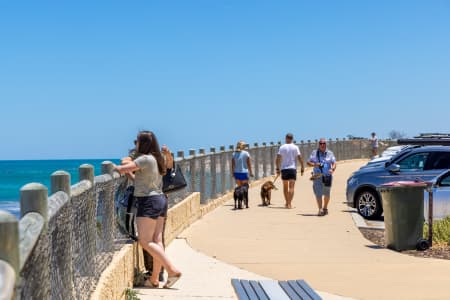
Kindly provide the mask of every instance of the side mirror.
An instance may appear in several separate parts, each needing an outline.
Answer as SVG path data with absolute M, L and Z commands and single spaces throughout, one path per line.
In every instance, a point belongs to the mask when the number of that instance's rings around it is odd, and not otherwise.
M 387 168 L 388 171 L 392 173 L 399 173 L 400 171 L 400 165 L 396 164 L 392 164 L 393 165 L 389 165 Z

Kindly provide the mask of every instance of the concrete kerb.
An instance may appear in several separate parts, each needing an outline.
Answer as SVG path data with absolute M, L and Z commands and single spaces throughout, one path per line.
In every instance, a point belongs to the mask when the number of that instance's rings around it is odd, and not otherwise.
M 383 230 L 385 229 L 384 222 L 378 221 L 369 221 L 365 220 L 356 210 L 350 213 L 354 222 L 357 227 L 361 229 Z

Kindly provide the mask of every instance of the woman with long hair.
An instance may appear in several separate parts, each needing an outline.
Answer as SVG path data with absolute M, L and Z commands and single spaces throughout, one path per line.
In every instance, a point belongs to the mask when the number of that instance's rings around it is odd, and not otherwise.
M 138 202 L 137 220 L 138 234 L 138 239 L 144 250 L 153 255 L 153 269 L 151 277 L 144 284 L 150 287 L 159 287 L 158 275 L 162 266 L 164 267 L 168 274 L 168 278 L 163 288 L 170 288 L 181 276 L 181 272 L 174 266 L 165 253 L 162 241 L 164 219 L 167 215 L 168 206 L 165 196 L 161 190 L 162 184 L 162 176 L 166 171 L 165 161 L 161 153 L 157 139 L 153 132 L 149 131 L 140 131 L 137 137 L 136 144 L 136 150 L 139 155 L 133 160 L 119 166 L 114 166 L 114 169 L 120 173 L 130 173 L 134 172 L 134 185 L 135 183 L 134 195 Z

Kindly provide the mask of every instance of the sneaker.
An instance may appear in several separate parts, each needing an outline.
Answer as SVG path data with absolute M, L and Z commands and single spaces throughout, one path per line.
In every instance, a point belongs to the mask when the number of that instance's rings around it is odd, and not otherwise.
M 171 288 L 180 278 L 182 274 L 180 272 L 179 274 L 171 276 L 168 276 L 166 283 L 163 287 L 166 288 Z

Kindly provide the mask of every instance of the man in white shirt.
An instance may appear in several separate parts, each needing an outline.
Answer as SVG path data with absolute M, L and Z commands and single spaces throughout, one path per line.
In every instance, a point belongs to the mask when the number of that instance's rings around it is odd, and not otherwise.
M 304 163 L 299 148 L 293 142 L 293 133 L 288 133 L 285 138 L 286 143 L 280 147 L 276 159 L 276 172 L 279 176 L 281 172 L 281 176 L 283 183 L 283 189 L 285 201 L 285 207 L 290 209 L 292 206 L 292 202 L 294 194 L 295 183 L 297 175 L 297 166 L 296 161 L 298 160 L 301 166 L 301 174 L 303 177 L 304 171 Z

